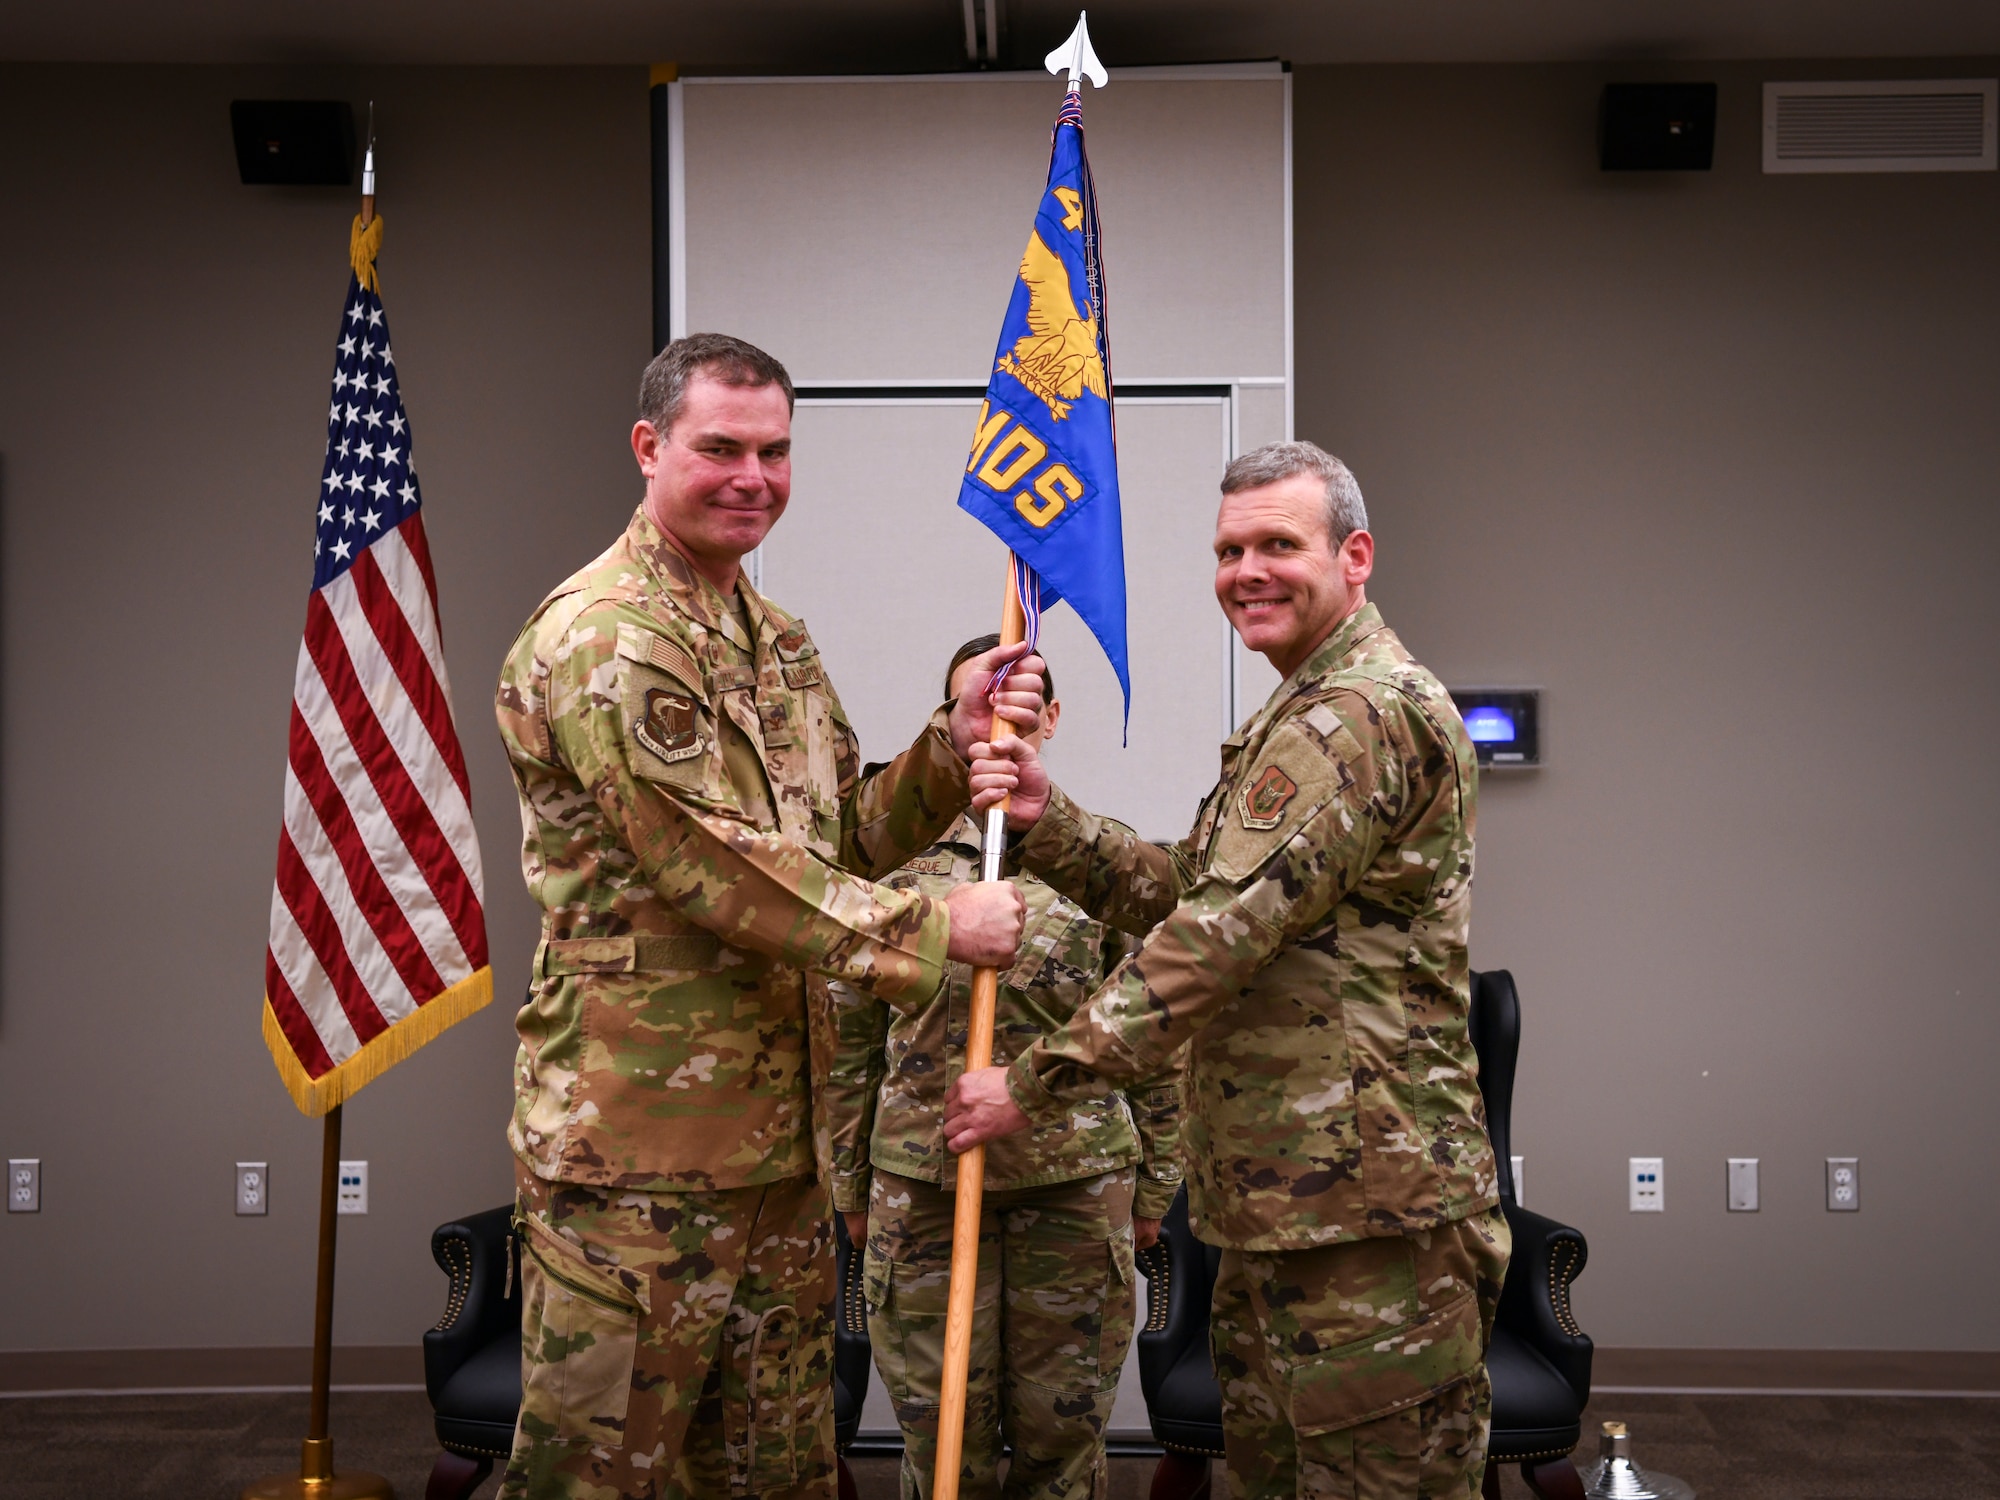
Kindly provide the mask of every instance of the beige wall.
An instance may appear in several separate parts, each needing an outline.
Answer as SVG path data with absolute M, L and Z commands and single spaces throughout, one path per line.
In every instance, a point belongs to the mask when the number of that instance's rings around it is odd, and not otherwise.
M 1549 769 L 1487 784 L 1474 961 L 1517 971 L 1528 1025 L 1517 1126 L 1531 1204 L 1583 1226 L 1594 1250 L 1578 1299 L 1586 1327 L 1609 1345 L 2000 1347 L 2000 1307 L 1978 1275 L 2000 1230 L 1978 1178 L 1990 1153 L 1996 985 L 1985 939 L 1995 892 L 1995 474 L 2000 472 L 2000 178 L 1763 178 L 1756 168 L 1758 67 L 1724 66 L 1718 170 L 1704 177 L 1606 178 L 1594 169 L 1595 68 L 1303 69 L 1295 92 L 1299 428 L 1352 460 L 1375 509 L 1385 559 L 1376 595 L 1410 643 L 1452 681 L 1538 682 L 1547 689 Z M 383 147 L 384 289 L 411 414 L 487 865 L 499 1002 L 358 1096 L 346 1153 L 372 1161 L 374 1213 L 342 1221 L 342 1341 L 411 1342 L 442 1306 L 426 1233 L 440 1218 L 505 1198 L 508 1023 L 533 931 L 513 865 L 516 814 L 486 707 L 498 655 L 541 592 L 613 533 L 636 494 L 621 444 L 650 323 L 646 103 L 642 70 L 0 69 L 6 198 L 19 217 L 0 245 L 0 574 L 4 660 L 0 850 L 0 1152 L 44 1159 L 44 1212 L 0 1219 L 0 1316 L 0 1349 L 304 1343 L 308 1337 L 317 1128 L 291 1110 L 255 1028 L 285 720 L 351 197 L 237 185 L 226 122 L 231 96 L 318 94 L 377 101 Z M 1667 1157 L 1667 1214 L 1625 1214 L 1622 1162 L 1634 1152 Z M 1864 1211 L 1823 1213 L 1820 1158 L 1860 1155 Z M 272 1216 L 230 1215 L 231 1162 L 273 1162 Z M 1764 1212 L 1721 1211 L 1725 1156 L 1764 1158 Z
M 346 1111 L 346 1154 L 371 1161 L 371 1215 L 341 1220 L 339 1339 L 362 1344 L 408 1343 L 442 1311 L 444 1281 L 427 1256 L 430 1227 L 512 1193 L 502 1129 L 509 1104 L 510 1017 L 524 985 L 534 921 L 517 873 L 518 815 L 489 709 L 496 664 L 524 616 L 563 571 L 600 550 L 638 498 L 623 440 L 651 318 L 645 70 L 274 70 L 12 67 L 0 72 L 0 120 L 13 225 L 0 244 L 0 455 L 4 455 L 4 881 L 0 895 L 0 1151 L 44 1159 L 43 1213 L 0 1217 L 0 1348 L 309 1343 L 319 1128 L 294 1112 L 265 1053 L 257 1027 L 291 675 L 310 577 L 310 517 L 355 198 L 344 191 L 239 186 L 227 118 L 232 96 L 373 97 L 382 149 L 383 285 L 438 571 L 444 629 L 487 868 L 497 1002 L 364 1091 Z M 232 1216 L 233 1162 L 272 1162 L 270 1217 Z
M 1989 1181 L 1996 1121 L 1995 740 L 2000 728 L 2000 493 L 2000 176 L 1763 177 L 1758 166 L 1760 82 L 1767 77 L 1992 75 L 1994 60 L 1939 65 L 1713 65 L 1678 74 L 1720 82 L 1717 164 L 1709 175 L 1602 175 L 1594 164 L 1593 111 L 1601 82 L 1648 75 L 1631 67 L 1303 69 L 1295 87 L 1298 428 L 1353 462 L 1382 543 L 1377 598 L 1414 650 L 1452 683 L 1544 686 L 1548 769 L 1485 783 L 1472 956 L 1518 975 L 1526 1028 L 1514 1146 L 1527 1156 L 1527 1201 L 1586 1230 L 1592 1257 L 1577 1292 L 1583 1326 L 1607 1345 L 2000 1347 L 1990 1268 L 2000 1223 Z M 1666 1213 L 1627 1213 L 1623 1163 L 1632 1154 L 1665 1156 Z M 1763 1212 L 1724 1212 L 1724 1160 L 1762 1158 Z M 1824 1211 L 1825 1156 L 1860 1156 L 1862 1212 Z

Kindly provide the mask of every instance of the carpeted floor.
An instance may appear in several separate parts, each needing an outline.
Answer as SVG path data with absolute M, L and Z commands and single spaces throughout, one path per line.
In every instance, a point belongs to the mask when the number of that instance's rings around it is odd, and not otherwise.
M 1630 1422 L 1638 1461 L 1680 1477 L 1712 1500 L 1958 1500 L 2000 1496 L 2000 1399 L 1718 1396 L 1606 1396 L 1591 1408 L 1590 1421 L 1616 1417 Z M 0 1498 L 20 1500 L 233 1500 L 243 1485 L 265 1473 L 295 1471 L 306 1411 L 303 1394 L 176 1395 L 0 1399 Z M 389 1477 L 402 1500 L 419 1500 L 435 1453 L 424 1396 L 400 1392 L 337 1394 L 333 1402 L 337 1467 L 371 1470 Z M 867 1458 L 853 1464 L 863 1500 L 895 1500 L 896 1460 Z M 1118 1460 L 1113 1466 L 1112 1500 L 1143 1500 L 1151 1478 L 1151 1460 Z M 1528 1493 L 1511 1470 L 1503 1481 L 1509 1500 L 1524 1500 Z M 490 1479 L 478 1494 L 488 1500 L 496 1483 Z

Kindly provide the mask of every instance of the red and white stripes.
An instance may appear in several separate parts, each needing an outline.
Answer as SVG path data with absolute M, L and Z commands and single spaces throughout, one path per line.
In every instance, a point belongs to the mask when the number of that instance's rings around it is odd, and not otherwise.
M 312 595 L 296 671 L 281 835 L 267 959 L 267 998 L 273 1020 L 306 1078 L 317 1085 L 438 998 L 480 976 L 488 964 L 483 911 L 483 882 L 465 765 L 453 726 L 431 570 L 419 513 L 412 513 Z M 439 1029 L 424 1025 L 413 1046 Z M 352 1086 L 382 1070 L 371 1066 Z M 351 1087 L 320 1103 L 337 1103 Z

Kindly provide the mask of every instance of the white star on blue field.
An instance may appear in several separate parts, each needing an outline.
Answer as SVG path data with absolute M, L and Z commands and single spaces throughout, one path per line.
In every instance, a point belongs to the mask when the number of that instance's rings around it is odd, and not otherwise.
M 410 462 L 410 433 L 397 385 L 385 314 L 379 296 L 356 283 L 351 284 L 333 380 L 326 453 L 317 512 L 314 589 L 340 575 L 369 544 L 419 509 L 418 479 Z

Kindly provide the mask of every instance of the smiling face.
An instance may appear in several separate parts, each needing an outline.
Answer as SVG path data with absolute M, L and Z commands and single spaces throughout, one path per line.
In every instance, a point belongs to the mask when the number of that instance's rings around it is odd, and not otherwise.
M 1373 539 L 1366 530 L 1356 530 L 1335 546 L 1328 531 L 1325 481 L 1312 473 L 1303 473 L 1222 497 L 1215 538 L 1217 599 L 1245 645 L 1265 656 L 1280 673 L 1287 676 L 1309 657 L 1338 624 L 1364 604 L 1364 586 L 1372 572 Z
M 738 387 L 699 374 L 688 384 L 681 412 L 663 437 L 644 419 L 633 428 L 632 445 L 646 484 L 645 509 L 650 519 L 677 543 L 692 563 L 726 594 L 733 590 L 741 557 L 756 549 L 785 510 L 790 492 L 791 414 L 786 394 L 779 384 Z

